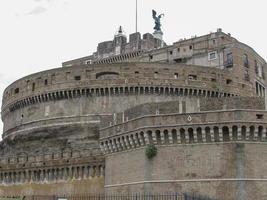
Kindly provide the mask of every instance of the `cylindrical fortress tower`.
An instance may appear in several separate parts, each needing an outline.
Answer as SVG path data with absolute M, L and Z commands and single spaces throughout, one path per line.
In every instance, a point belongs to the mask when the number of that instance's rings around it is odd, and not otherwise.
M 116 121 L 116 114 L 141 104 L 174 101 L 179 101 L 179 113 L 194 112 L 199 112 L 199 98 L 216 98 L 238 96 L 253 96 L 251 89 L 241 90 L 233 75 L 219 69 L 177 64 L 149 63 L 123 63 L 119 64 L 77 66 L 54 69 L 30 75 L 18 80 L 9 86 L 4 92 L 2 108 L 2 119 L 4 123 L 3 141 L 1 145 L 1 162 L 0 180 L 2 184 L 0 188 L 0 194 L 66 194 L 103 192 L 104 188 L 104 180 L 105 160 L 99 146 L 99 129 L 106 118 L 111 118 Z M 215 82 L 210 81 L 214 75 L 220 74 Z M 80 178 L 84 183 L 82 188 L 78 187 Z M 227 82 L 228 78 L 232 80 L 231 88 Z M 46 187 L 41 187 L 39 183 L 46 183 Z M 55 182 L 62 185 L 59 187 L 54 187 Z
M 237 96 L 241 95 L 246 96 L 252 96 L 253 92 L 249 89 L 241 89 L 234 76 L 227 71 L 202 67 L 177 64 L 126 63 L 124 64 L 102 65 L 91 65 L 84 67 L 60 68 L 37 73 L 23 78 L 10 85 L 4 92 L 2 108 L 2 119 L 4 123 L 4 128 L 3 139 L 14 139 L 17 137 L 22 137 L 28 134 L 33 137 L 39 133 L 42 129 L 45 133 L 50 128 L 70 125 L 87 126 L 91 124 L 98 124 L 102 116 L 111 115 L 116 112 L 120 112 L 133 106 L 148 102 L 156 102 L 172 100 L 191 97 L 222 97 Z M 220 73 L 220 77 L 214 83 L 211 77 Z M 68 133 L 59 133 L 63 138 Z M 233 83 L 230 84 L 226 81 L 230 79 Z M 53 137 L 57 136 L 57 132 L 55 132 Z M 78 130 L 76 136 L 80 134 Z
M 235 63 L 230 63 L 233 69 L 176 63 L 132 63 L 74 65 L 36 73 L 18 80 L 9 86 L 4 92 L 1 115 L 4 126 L 0 163 L 0 195 L 55 194 L 83 194 L 109 192 L 123 193 L 150 192 L 193 192 L 221 199 L 244 199 L 252 197 L 250 191 L 259 190 L 258 199 L 264 199 L 267 194 L 264 189 L 267 178 L 264 172 L 267 160 L 262 152 L 266 152 L 266 116 L 264 99 L 257 96 L 264 96 L 264 79 L 254 76 L 251 84 L 240 78 L 240 70 Z M 152 145 L 156 147 L 158 153 L 153 158 L 147 159 L 146 150 Z M 257 82 L 253 85 L 254 77 Z M 236 60 L 240 59 L 237 53 Z M 148 56 L 153 60 L 153 55 Z M 225 191 L 229 191 L 226 196 Z

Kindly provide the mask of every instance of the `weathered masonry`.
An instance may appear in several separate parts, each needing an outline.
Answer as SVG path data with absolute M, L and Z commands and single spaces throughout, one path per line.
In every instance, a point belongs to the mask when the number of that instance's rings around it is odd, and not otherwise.
M 96 52 L 88 56 L 65 62 L 62 67 L 36 73 L 22 78 L 9 85 L 4 92 L 1 113 L 2 120 L 4 124 L 3 140 L 0 144 L 0 195 L 84 195 L 108 192 L 118 194 L 160 192 L 177 192 L 195 193 L 217 199 L 267 199 L 267 177 L 265 171 L 267 160 L 266 81 L 266 61 L 250 47 L 218 29 L 216 32 L 203 36 L 184 39 L 169 45 L 153 34 L 132 33 L 129 39 L 120 31 L 113 40 L 100 43 Z M 147 152 L 151 146 L 156 149 L 155 157 L 148 157 Z

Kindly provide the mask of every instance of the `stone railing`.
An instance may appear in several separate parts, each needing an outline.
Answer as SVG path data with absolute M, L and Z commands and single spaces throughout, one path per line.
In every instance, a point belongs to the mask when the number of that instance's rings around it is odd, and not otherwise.
M 7 136 L 32 132 L 42 129 L 47 128 L 65 126 L 69 125 L 67 126 L 83 125 L 96 124 L 100 123 L 100 121 L 99 116 L 103 116 L 108 114 L 105 114 L 101 115 L 88 115 L 70 116 L 66 116 L 47 118 L 38 120 L 34 120 L 29 122 L 23 122 L 23 120 L 22 119 L 20 125 L 10 128 L 4 131 L 2 136 L 4 140 Z
M 77 179 L 84 179 L 96 177 L 104 176 L 104 159 L 101 153 L 98 151 L 92 155 L 93 151 L 89 150 L 88 155 L 81 155 L 79 151 L 67 152 L 60 152 L 60 154 L 54 153 L 56 154 L 33 155 L 29 156 L 25 154 L 17 157 L 10 157 L 2 158 L 0 162 L 1 166 L 0 173 L 0 183 L 5 184 L 19 184 L 33 182 L 41 183 L 44 182 L 54 182 L 70 180 Z
M 138 148 L 150 144 L 160 145 L 181 144 L 196 144 L 219 142 L 235 142 L 239 141 L 248 142 L 267 142 L 266 137 L 267 124 L 264 118 L 265 111 L 234 110 L 230 111 L 209 112 L 186 114 L 179 114 L 146 116 L 134 119 L 124 123 L 105 128 L 100 131 L 100 146 L 102 151 L 106 154 Z

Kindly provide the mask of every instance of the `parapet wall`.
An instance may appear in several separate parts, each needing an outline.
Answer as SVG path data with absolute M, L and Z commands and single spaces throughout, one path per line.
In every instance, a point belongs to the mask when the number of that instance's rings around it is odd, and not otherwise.
M 3 157 L 0 161 L 1 168 L 0 177 L 0 195 L 29 195 L 36 194 L 40 195 L 67 194 L 83 193 L 86 194 L 103 192 L 103 180 L 105 167 L 104 164 L 104 159 L 101 152 L 97 149 L 84 149 L 81 151 L 76 150 L 70 151 L 65 150 L 60 152 L 37 154 L 33 154 L 22 153 L 16 156 L 10 157 Z M 79 180 L 89 187 L 86 191 L 82 185 L 81 189 L 80 193 L 79 193 L 76 182 Z M 56 183 L 62 186 L 61 190 L 52 188 Z M 42 189 L 41 185 L 45 185 Z M 97 184 L 94 187 L 93 184 Z
M 148 192 L 154 193 L 183 192 L 187 192 L 202 195 L 207 195 L 211 198 L 216 199 L 230 200 L 243 199 L 250 199 L 265 200 L 267 196 L 266 189 L 267 184 L 266 177 L 265 168 L 267 161 L 265 154 L 267 150 L 266 143 L 236 142 L 220 142 L 222 143 L 202 144 L 177 144 L 161 145 L 157 146 L 157 155 L 151 159 L 146 158 L 145 148 L 140 148 L 123 152 L 115 152 L 106 157 L 105 191 L 109 193 L 116 193 L 123 194 L 140 192 L 141 193 Z
M 221 142 L 238 141 L 266 142 L 266 135 L 267 125 L 264 116 L 266 115 L 266 111 L 246 110 L 230 110 L 228 111 L 216 111 L 192 113 L 180 114 L 173 114 L 151 115 L 141 117 L 119 124 L 114 125 L 100 130 L 100 143 L 102 151 L 106 154 L 133 149 L 140 148 L 146 145 L 153 144 L 157 145 L 176 144 L 207 143 Z
M 259 110 L 265 110 L 265 99 L 260 97 L 235 97 L 219 98 L 190 97 L 186 98 L 181 98 L 177 101 L 156 102 L 152 102 L 143 104 L 127 109 L 120 113 L 116 113 L 112 115 L 102 117 L 100 127 L 102 128 L 107 127 L 118 124 L 122 124 L 130 120 L 134 120 L 138 118 L 142 118 L 147 116 L 164 115 L 168 115 L 182 113 L 195 113 L 203 111 L 222 111 L 238 109 Z
M 167 87 L 175 86 L 184 87 L 201 88 L 212 91 L 216 91 L 220 93 L 242 94 L 245 96 L 254 94 L 251 88 L 242 88 L 242 85 L 235 81 L 235 77 L 226 70 L 208 67 L 181 65 L 183 64 L 145 63 L 120 63 L 122 64 L 78 66 L 67 68 L 62 68 L 54 69 L 34 74 L 23 78 L 10 85 L 4 92 L 2 109 L 4 112 L 6 106 L 23 99 L 35 97 L 36 96 L 42 98 L 42 94 L 51 93 L 51 98 L 62 95 L 59 91 L 70 90 L 86 88 L 93 89 L 102 88 L 109 88 L 111 84 L 115 87 L 121 87 L 126 84 L 128 87 L 141 85 L 142 86 Z M 226 83 L 226 79 L 231 79 L 231 83 Z
M 231 98 L 219 98 L 215 100 L 214 99 L 206 98 L 201 98 L 200 103 L 200 110 L 202 111 L 221 110 L 240 109 L 250 109 L 261 110 L 265 110 L 265 100 L 264 98 L 256 97 L 233 97 Z

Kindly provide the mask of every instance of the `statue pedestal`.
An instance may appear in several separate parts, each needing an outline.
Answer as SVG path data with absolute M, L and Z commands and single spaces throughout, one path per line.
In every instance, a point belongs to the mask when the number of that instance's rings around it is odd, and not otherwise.
M 161 31 L 155 31 L 153 34 L 154 37 L 160 40 L 162 40 L 163 36 L 163 32 Z
M 153 34 L 154 38 L 158 39 L 159 40 L 160 40 L 161 45 L 160 43 L 161 49 L 164 45 L 163 38 L 163 32 L 161 31 L 155 31 Z

